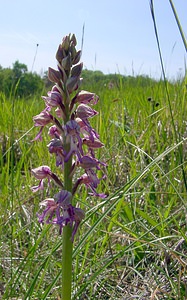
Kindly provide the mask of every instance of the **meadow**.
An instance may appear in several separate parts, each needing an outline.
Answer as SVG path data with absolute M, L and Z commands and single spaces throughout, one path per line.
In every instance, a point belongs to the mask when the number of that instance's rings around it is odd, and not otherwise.
M 115 84 L 100 85 L 94 82 L 88 89 L 99 95 L 100 99 L 95 108 L 100 114 L 91 122 L 100 134 L 100 139 L 106 146 L 97 152 L 99 158 L 107 163 L 106 170 L 107 178 L 101 182 L 100 190 L 109 196 L 105 199 L 89 196 L 86 189 L 81 188 L 79 201 L 86 212 L 86 216 L 75 239 L 73 253 L 73 275 L 72 299 L 187 299 L 187 279 L 186 272 L 187 256 L 186 231 L 187 221 L 186 202 L 187 181 L 186 177 L 187 145 L 186 96 L 187 78 L 181 78 L 172 83 L 162 81 L 147 80 L 145 85 L 137 78 L 134 85 L 117 78 Z M 42 142 L 32 141 L 38 131 L 33 126 L 32 117 L 40 112 L 44 107 L 43 101 L 38 95 L 28 99 L 16 99 L 12 94 L 9 99 L 1 92 L 0 120 L 1 132 L 0 136 L 2 149 L 0 172 L 1 242 L 0 289 L 1 299 L 60 299 L 59 290 L 62 264 L 61 259 L 61 251 L 62 239 L 55 227 L 50 225 L 39 225 L 36 214 L 39 210 L 39 203 L 44 196 L 44 192 L 33 194 L 30 188 L 35 184 L 35 180 L 31 175 L 31 169 L 43 164 L 55 164 L 54 158 L 45 149 L 49 138 L 45 130 Z

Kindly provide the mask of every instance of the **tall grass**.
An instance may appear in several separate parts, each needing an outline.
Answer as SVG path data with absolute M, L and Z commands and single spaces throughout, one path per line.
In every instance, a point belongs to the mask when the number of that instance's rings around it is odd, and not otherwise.
M 137 299 L 187 299 L 186 272 L 187 251 L 186 244 L 186 190 L 184 177 L 186 170 L 187 155 L 186 146 L 187 133 L 186 114 L 186 89 L 187 77 L 172 83 L 167 81 L 149 82 L 144 87 L 138 78 L 135 87 L 127 83 L 123 84 L 119 78 L 119 82 L 111 88 L 107 86 L 95 86 L 91 89 L 101 97 L 96 108 L 99 112 L 99 117 L 94 120 L 94 126 L 100 134 L 100 138 L 105 144 L 105 148 L 98 154 L 107 160 L 107 178 L 102 184 L 101 190 L 109 195 L 107 199 L 90 198 L 85 189 L 81 187 L 81 206 L 87 213 L 75 241 L 73 256 L 73 299 L 133 299 L 136 294 Z M 0 98 L 1 103 L 0 110 L 1 140 L 2 150 L 0 170 L 1 245 L 0 290 L 2 299 L 59 299 L 58 287 L 61 283 L 61 250 L 62 241 L 56 229 L 48 225 L 42 226 L 38 224 L 36 216 L 39 201 L 45 197 L 47 192 L 36 195 L 31 194 L 30 187 L 34 184 L 34 180 L 30 175 L 30 169 L 54 159 L 46 151 L 47 132 L 43 136 L 43 143 L 31 142 L 37 132 L 32 123 L 32 117 L 40 112 L 44 106 L 41 99 L 35 97 L 31 99 L 16 99 L 12 96 L 7 100 L 2 92 Z
M 107 178 L 102 187 L 109 196 L 106 200 L 90 199 L 85 190 L 81 191 L 83 208 L 87 211 L 86 218 L 75 241 L 73 277 L 73 294 L 75 299 L 128 299 L 129 295 L 135 293 L 146 299 L 155 293 L 158 299 L 172 298 L 185 299 L 186 294 L 184 277 L 186 254 L 185 244 L 186 208 L 186 193 L 182 174 L 179 147 L 183 143 L 183 166 L 186 170 L 186 155 L 185 146 L 187 134 L 185 118 L 186 83 L 185 79 L 168 86 L 176 129 L 180 134 L 180 140 L 177 144 L 172 127 L 166 92 L 163 82 L 142 87 L 139 83 L 133 88 L 129 86 L 117 86 L 110 89 L 106 86 L 94 91 L 99 94 L 101 100 L 96 108 L 100 114 L 94 125 L 100 133 L 100 137 L 106 147 L 100 152 L 107 162 Z M 11 100 L 6 100 L 2 93 L 1 98 L 1 110 L 2 145 L 6 144 L 7 153 L 1 160 L 1 242 L 1 285 L 4 290 L 4 299 L 57 299 L 60 281 L 61 263 L 60 249 L 62 241 L 54 227 L 46 226 L 42 228 L 37 222 L 36 216 L 39 201 L 44 195 L 31 195 L 30 188 L 34 183 L 29 170 L 44 161 L 53 159 L 45 150 L 46 133 L 43 144 L 30 142 L 36 136 L 36 128 L 25 134 L 32 125 L 32 116 L 42 109 L 43 103 L 37 98 L 25 101 L 24 99 L 15 100 L 13 109 Z

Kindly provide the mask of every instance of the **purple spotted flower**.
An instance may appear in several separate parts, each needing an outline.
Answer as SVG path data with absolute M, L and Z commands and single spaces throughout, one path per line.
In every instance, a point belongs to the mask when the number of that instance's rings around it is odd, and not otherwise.
M 53 83 L 53 87 L 47 94 L 47 96 L 42 96 L 45 107 L 41 113 L 33 117 L 34 125 L 40 128 L 39 132 L 34 140 L 42 140 L 41 136 L 44 129 L 47 129 L 49 138 L 47 145 L 47 149 L 51 156 L 55 156 L 56 162 L 56 168 L 58 168 L 58 176 L 52 172 L 50 167 L 45 165 L 32 169 L 32 173 L 39 183 L 31 188 L 33 192 L 44 189 L 46 186 L 49 197 L 41 202 L 41 209 L 44 209 L 38 216 L 39 223 L 55 224 L 59 226 L 59 233 L 62 234 L 64 226 L 70 226 L 72 229 L 72 235 L 71 240 L 73 241 L 80 224 L 84 218 L 85 214 L 79 203 L 75 203 L 75 193 L 79 191 L 79 186 L 84 185 L 89 190 L 89 195 L 104 198 L 107 196 L 103 193 L 98 193 L 98 188 L 102 179 L 106 177 L 105 172 L 106 164 L 96 158 L 96 150 L 105 146 L 100 140 L 99 135 L 92 126 L 92 118 L 98 115 L 97 111 L 93 109 L 93 105 L 98 103 L 99 97 L 94 93 L 88 91 L 80 90 L 82 80 L 81 75 L 83 64 L 80 60 L 81 56 L 81 51 L 76 49 L 77 44 L 75 35 L 67 35 L 62 41 L 57 50 L 56 56 L 57 62 L 57 70 L 50 68 L 48 70 L 48 78 Z M 53 195 L 52 182 L 54 182 L 60 191 Z M 99 179 L 97 175 L 98 169 L 100 173 L 102 177 Z M 77 170 L 78 176 L 75 175 Z

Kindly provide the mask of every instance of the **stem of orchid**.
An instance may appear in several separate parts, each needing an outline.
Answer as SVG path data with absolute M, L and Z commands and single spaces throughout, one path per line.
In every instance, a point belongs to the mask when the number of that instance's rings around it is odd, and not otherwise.
M 69 224 L 63 228 L 63 237 L 62 258 L 62 299 L 65 300 L 70 300 L 71 298 L 71 293 L 72 273 L 72 254 L 73 244 L 71 239 L 72 235 L 72 228 Z M 64 169 L 64 189 L 68 191 L 72 192 L 72 178 L 69 176 L 72 163 L 72 159 L 70 158 L 66 164 L 65 162 Z
M 63 229 L 63 236 L 62 257 L 62 300 L 71 300 L 71 295 L 72 275 L 72 252 L 73 248 L 72 237 L 72 228 L 68 223 Z M 72 164 L 72 156 L 68 161 L 64 163 L 64 189 L 72 193 L 72 177 L 70 177 L 70 172 Z M 64 148 L 67 154 L 68 153 L 70 146 L 68 142 L 67 144 L 65 140 L 64 147 Z
M 71 300 L 71 293 L 72 273 L 72 245 L 73 245 L 71 240 L 72 230 L 71 226 L 69 224 L 63 228 L 63 239 L 62 258 L 62 299 L 65 300 Z

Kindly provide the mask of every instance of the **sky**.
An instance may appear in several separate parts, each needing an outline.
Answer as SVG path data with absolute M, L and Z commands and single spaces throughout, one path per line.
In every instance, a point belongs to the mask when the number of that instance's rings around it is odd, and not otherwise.
M 146 75 L 158 78 L 161 76 L 161 69 L 158 51 L 150 9 L 150 0 L 74 0 L 69 1 L 59 0 L 5 0 L 0 0 L 1 9 L 0 28 L 0 64 L 3 68 L 11 67 L 16 60 L 27 65 L 29 71 L 36 72 L 41 75 L 50 67 L 56 68 L 56 62 L 55 57 L 56 51 L 64 36 L 70 33 L 74 33 L 77 37 L 78 43 L 77 49 L 81 49 L 82 29 L 84 24 L 84 39 L 82 59 L 85 69 L 94 70 L 99 70 L 106 74 L 112 73 L 116 73 L 124 75 Z M 154 0 L 154 6 L 157 26 L 166 75 L 170 78 L 177 78 L 184 74 L 185 70 L 186 54 L 184 46 L 171 8 L 169 0 Z M 187 0 L 173 0 L 177 12 L 186 37 L 187 34 Z

